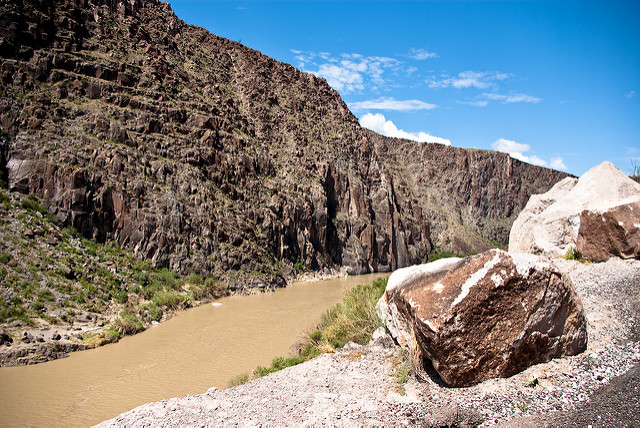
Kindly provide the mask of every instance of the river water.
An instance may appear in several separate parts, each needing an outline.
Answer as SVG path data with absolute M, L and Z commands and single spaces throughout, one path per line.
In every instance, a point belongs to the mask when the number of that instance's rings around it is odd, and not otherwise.
M 296 283 L 272 293 L 247 296 L 232 296 L 182 312 L 173 318 L 134 336 L 124 338 L 117 343 L 90 350 L 73 353 L 67 358 L 30 366 L 0 368 L 0 426 L 54 426 L 67 427 L 92 425 L 145 403 L 178 396 L 201 394 L 211 387 L 225 388 L 230 378 L 250 371 L 259 365 L 268 366 L 274 357 L 290 355 L 292 346 L 317 324 L 325 311 L 341 300 L 347 290 L 358 284 L 369 283 L 384 273 L 323 281 Z

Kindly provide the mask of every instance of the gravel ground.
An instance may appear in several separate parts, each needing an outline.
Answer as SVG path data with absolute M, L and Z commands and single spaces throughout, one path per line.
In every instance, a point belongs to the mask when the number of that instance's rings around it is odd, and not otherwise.
M 431 369 L 424 380 L 411 376 L 404 385 L 398 382 L 404 363 L 401 352 L 385 334 L 366 346 L 351 345 L 333 354 L 325 354 L 304 364 L 287 369 L 241 386 L 225 390 L 212 389 L 202 395 L 171 399 L 144 405 L 101 424 L 101 426 L 396 426 L 465 426 L 469 425 L 538 426 L 638 426 L 638 385 L 640 354 L 640 261 L 613 259 L 606 263 L 590 264 L 561 260 L 555 261 L 562 270 L 569 273 L 582 300 L 588 319 L 589 346 L 583 354 L 536 365 L 510 378 L 490 380 L 469 388 L 447 388 Z

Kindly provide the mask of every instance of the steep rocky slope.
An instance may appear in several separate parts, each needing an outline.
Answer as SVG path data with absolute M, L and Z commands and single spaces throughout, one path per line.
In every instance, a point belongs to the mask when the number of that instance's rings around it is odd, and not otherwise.
M 505 242 L 511 222 L 532 193 L 542 193 L 565 174 L 520 163 L 503 154 L 388 139 L 362 129 L 339 96 L 326 82 L 229 40 L 223 39 L 179 20 L 167 4 L 154 0 L 60 0 L 53 2 L 19 0 L 0 4 L 0 73 L 1 173 L 11 192 L 35 193 L 59 221 L 98 241 L 116 241 L 141 257 L 181 272 L 197 271 L 225 278 L 232 289 L 283 282 L 280 275 L 294 268 L 346 267 L 348 272 L 386 271 L 426 260 L 433 248 L 432 230 L 443 248 L 464 252 L 482 249 L 491 241 Z
M 431 223 L 431 239 L 445 250 L 466 253 L 482 251 L 494 244 L 507 243 L 511 226 L 535 189 L 546 188 L 567 175 L 551 169 L 535 167 L 514 159 L 503 153 L 482 150 L 464 149 L 435 144 L 417 144 L 410 141 L 387 138 L 368 131 L 370 139 L 374 142 L 378 156 L 393 177 L 398 199 L 404 211 L 417 211 Z

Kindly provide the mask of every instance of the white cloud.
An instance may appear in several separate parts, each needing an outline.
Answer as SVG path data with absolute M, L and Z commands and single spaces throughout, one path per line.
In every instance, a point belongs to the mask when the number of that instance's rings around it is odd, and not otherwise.
M 298 62 L 298 67 L 307 71 L 319 77 L 325 77 L 332 88 L 345 93 L 354 92 L 366 89 L 378 89 L 389 85 L 384 77 L 385 71 L 402 71 L 401 62 L 394 58 L 374 56 L 365 56 L 354 53 L 348 54 L 344 53 L 336 56 L 326 52 L 306 52 L 295 50 L 290 50 Z
M 506 104 L 509 103 L 518 103 L 522 102 L 529 103 L 537 103 L 541 101 L 541 98 L 536 97 L 524 94 L 519 94 L 515 93 L 513 94 L 505 95 L 494 93 L 485 93 L 481 95 L 489 100 L 498 101 Z
M 363 79 L 361 74 L 351 69 L 333 64 L 323 64 L 315 74 L 320 77 L 325 77 L 329 85 L 338 91 L 343 91 L 352 92 L 357 89 L 364 89 Z
M 508 153 L 511 157 L 530 164 L 547 167 L 548 163 L 542 159 L 534 155 L 528 156 L 523 153 L 530 151 L 531 147 L 527 144 L 519 143 L 515 141 L 501 138 L 492 143 L 492 148 L 495 150 Z
M 496 86 L 494 81 L 500 81 L 505 80 L 510 77 L 510 74 L 498 72 L 487 72 L 463 71 L 455 77 L 451 77 L 443 74 L 440 79 L 432 77 L 426 81 L 427 85 L 431 88 L 442 88 L 453 87 L 457 89 L 461 89 L 473 87 L 480 89 L 484 89 Z
M 392 98 L 380 98 L 376 100 L 370 100 L 359 102 L 349 103 L 349 108 L 354 111 L 371 110 L 383 110 L 406 111 L 425 110 L 429 110 L 437 108 L 437 105 L 428 103 L 418 100 L 396 100 Z
M 632 98 L 636 96 L 636 94 L 635 90 L 630 91 L 629 93 L 625 94 L 625 97 L 630 98 Z
M 563 158 L 559 157 L 557 157 L 551 159 L 550 166 L 551 168 L 559 170 L 568 170 L 568 168 L 564 163 Z
M 535 165 L 545 167 L 548 165 L 547 162 L 538 157 L 534 155 L 530 156 L 527 156 L 521 153 L 517 152 L 512 152 L 514 153 L 509 153 L 510 156 L 523 162 L 529 163 Z
M 385 119 L 384 115 L 379 113 L 375 114 L 368 113 L 360 118 L 360 125 L 386 136 L 391 137 L 407 139 L 419 142 L 436 143 L 447 145 L 452 145 L 450 140 L 434 136 L 424 132 L 412 133 L 398 129 L 394 123 Z
M 526 144 L 518 143 L 514 141 L 501 138 L 492 143 L 492 148 L 495 150 L 508 153 L 519 152 L 528 152 L 530 149 L 530 145 Z
M 515 141 L 501 138 L 492 143 L 492 148 L 495 150 L 508 153 L 511 157 L 530 164 L 545 167 L 550 167 L 559 170 L 568 170 L 567 166 L 564 163 L 563 158 L 559 157 L 552 158 L 550 163 L 535 155 L 525 155 L 524 153 L 529 152 L 531 148 L 530 144 L 519 143 Z
M 479 107 L 484 107 L 488 105 L 488 101 L 455 101 L 460 104 L 464 104 Z
M 431 58 L 435 58 L 439 55 L 433 52 L 430 52 L 424 49 L 419 49 L 411 48 L 411 53 L 406 56 L 408 57 L 417 60 L 423 60 Z

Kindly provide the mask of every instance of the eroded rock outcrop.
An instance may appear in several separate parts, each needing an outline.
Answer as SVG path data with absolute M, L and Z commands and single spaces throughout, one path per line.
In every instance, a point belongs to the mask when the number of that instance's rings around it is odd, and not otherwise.
M 558 183 L 545 194 L 533 195 L 514 223 L 509 237 L 509 251 L 515 253 L 543 254 L 552 257 L 561 257 L 571 248 L 576 249 L 585 257 L 594 261 L 603 261 L 613 256 L 626 258 L 640 256 L 640 184 L 632 180 L 609 162 L 605 162 L 586 172 L 580 179 L 566 178 Z
M 562 356 L 578 354 L 587 348 L 586 314 L 569 278 L 563 274 L 546 258 L 525 254 L 512 255 L 501 250 L 491 250 L 475 256 L 463 259 L 445 259 L 429 264 L 402 269 L 392 273 L 387 288 L 376 309 L 394 337 L 400 344 L 414 350 L 418 356 L 431 360 L 435 369 L 447 384 L 458 387 L 471 385 L 493 377 L 508 377 L 534 364 Z
M 566 178 L 567 174 L 546 168 L 532 169 L 530 165 L 514 159 L 504 153 L 464 149 L 438 144 L 416 144 L 410 141 L 383 137 L 368 131 L 383 163 L 392 174 L 400 204 L 406 212 L 418 211 L 430 221 L 432 240 L 443 250 L 465 254 L 481 252 L 494 247 L 490 242 L 507 242 L 511 226 L 537 188 L 550 188 L 551 184 Z
M 447 179 L 442 182 L 428 177 L 416 187 L 406 182 L 405 159 L 396 155 L 399 146 L 426 152 L 413 168 L 434 152 L 430 167 L 451 157 L 437 146 L 383 138 L 360 128 L 357 119 L 326 81 L 278 62 L 240 44 L 181 22 L 167 4 L 156 0 L 117 2 L 109 0 L 44 2 L 25 0 L 0 4 L 0 74 L 3 83 L 0 98 L 0 175 L 8 180 L 12 191 L 35 194 L 61 222 L 98 241 L 115 241 L 134 250 L 139 257 L 184 273 L 192 271 L 239 279 L 229 282 L 232 288 L 248 284 L 282 283 L 282 274 L 292 272 L 294 264 L 309 269 L 344 267 L 350 273 L 385 271 L 426 261 L 432 249 L 431 230 L 454 242 L 458 251 L 480 248 L 486 240 L 505 239 L 503 232 L 530 194 L 546 190 L 565 174 L 524 164 L 497 153 L 451 149 L 456 163 L 436 166 L 438 171 L 447 170 Z M 460 215 L 443 215 L 462 200 L 468 203 Z M 439 233 L 448 224 L 454 224 L 448 236 Z M 431 199 L 447 202 L 433 208 Z

